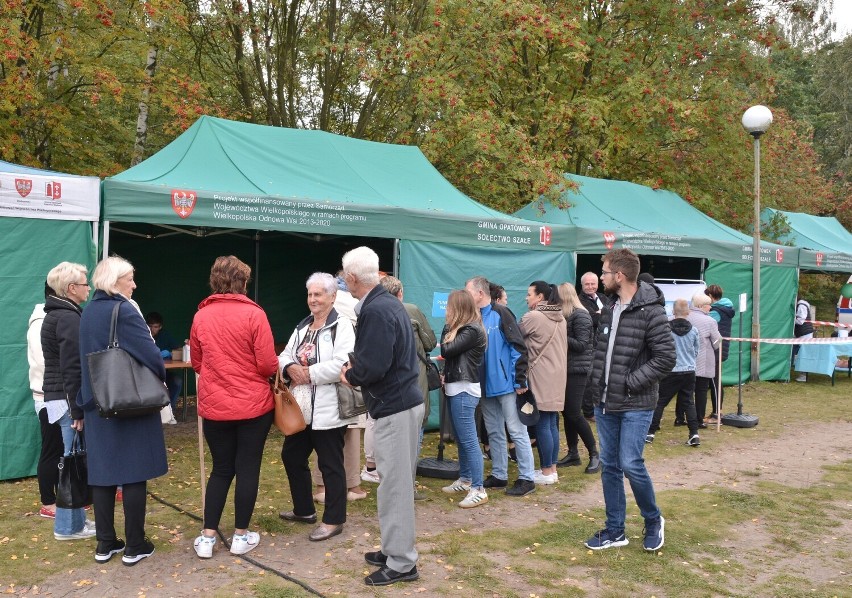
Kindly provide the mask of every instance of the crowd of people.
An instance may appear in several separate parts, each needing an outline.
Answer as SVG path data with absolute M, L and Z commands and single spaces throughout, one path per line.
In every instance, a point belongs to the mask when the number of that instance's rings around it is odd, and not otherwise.
M 293 506 L 279 514 L 284 521 L 314 525 L 307 538 L 323 542 L 343 532 L 348 502 L 366 497 L 361 481 L 376 482 L 381 549 L 364 555 L 366 562 L 377 567 L 363 582 L 377 586 L 418 579 L 414 504 L 420 497 L 414 479 L 428 411 L 428 356 L 438 344 L 443 361 L 442 386 L 459 451 L 459 478 L 441 490 L 460 497 L 458 507 L 475 508 L 487 503 L 491 491 L 519 498 L 559 481 L 558 468 L 580 465 L 579 440 L 588 452 L 587 474 L 601 473 L 607 524 L 584 543 L 592 551 L 626 545 L 624 476 L 629 481 L 644 521 L 643 549 L 653 551 L 663 546 L 665 525 L 642 454 L 659 429 L 664 408 L 677 395 L 676 422 L 689 426 L 688 445 L 698 447 L 708 391 L 721 370 L 715 352 L 725 320 L 730 331 L 730 303 L 715 284 L 688 302 L 677 300 L 670 323 L 659 287 L 639 279 L 639 258 L 628 249 L 612 250 L 602 258 L 602 274 L 584 273 L 579 294 L 571 283 L 530 282 L 526 297 L 527 311 L 519 320 L 507 306 L 506 289 L 476 275 L 447 297 L 445 325 L 437 336 L 418 307 L 405 301 L 401 281 L 380 272 L 378 254 L 364 246 L 345 253 L 340 273 L 313 273 L 305 283 L 308 315 L 297 324 L 278 355 L 264 309 L 246 296 L 252 269 L 233 255 L 216 258 L 209 276 L 210 295 L 197 307 L 189 338 L 191 365 L 198 375 L 198 412 L 213 464 L 206 487 L 202 531 L 192 544 L 199 558 L 212 558 L 230 486 L 235 483 L 230 553 L 241 556 L 259 546 L 260 534 L 249 529 L 257 497 L 263 451 L 273 421 L 274 403 L 269 380 L 280 372 L 300 406 L 307 428 L 285 438 L 281 451 Z M 154 545 L 145 534 L 146 482 L 167 472 L 162 422 L 158 413 L 129 418 L 103 418 L 96 410 L 85 356 L 108 347 L 112 309 L 118 305 L 117 335 L 122 347 L 168 387 L 173 402 L 180 390 L 167 375 L 162 361 L 178 343 L 163 333 L 160 314 L 144 317 L 131 295 L 136 287 L 132 264 L 113 256 L 96 265 L 91 298 L 86 267 L 64 262 L 48 273 L 44 302 L 31 315 L 29 338 L 31 385 L 44 439 L 38 473 L 43 516 L 54 518 L 56 540 L 97 539 L 95 559 L 103 563 L 120 553 L 126 566 L 153 555 Z M 85 431 L 95 522 L 88 521 L 84 510 L 55 507 L 56 463 Z M 337 392 L 344 386 L 360 389 L 368 412 L 362 417 L 341 417 Z M 122 489 L 126 542 L 115 533 L 116 490 Z M 559 458 L 561 419 L 569 452 Z M 509 484 L 509 456 L 517 462 L 517 479 Z M 361 469 L 361 428 L 364 432 L 365 467 Z M 491 462 L 487 476 L 481 438 Z

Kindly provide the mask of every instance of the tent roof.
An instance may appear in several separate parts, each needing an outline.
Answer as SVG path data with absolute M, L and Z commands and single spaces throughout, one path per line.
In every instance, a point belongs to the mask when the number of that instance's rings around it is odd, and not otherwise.
M 752 238 L 713 219 L 697 209 L 673 192 L 660 190 L 624 181 L 598 179 L 566 173 L 565 179 L 578 185 L 576 189 L 565 190 L 561 198 L 570 206 L 564 210 L 544 200 L 531 203 L 514 214 L 519 217 L 577 227 L 577 252 L 582 253 L 604 253 L 613 247 L 627 247 L 641 254 L 650 254 L 708 258 L 734 262 L 751 262 Z M 796 266 L 794 250 L 767 243 L 762 243 L 763 263 Z
M 74 175 L 13 164 L 0 160 L 0 216 L 54 220 L 73 220 L 98 221 L 100 212 L 100 181 L 97 177 Z
M 321 131 L 264 126 L 203 116 L 186 131 L 150 159 L 104 181 L 105 220 L 297 231 L 314 233 L 406 238 L 504 246 L 538 246 L 539 226 L 496 211 L 479 204 L 453 187 L 429 162 L 418 148 L 353 139 Z M 183 208 L 172 204 L 183 201 Z
M 800 260 L 801 267 L 809 269 L 848 272 L 852 272 L 852 234 L 844 228 L 836 218 L 816 216 L 804 213 L 790 212 L 766 208 L 761 215 L 766 220 L 770 220 L 774 215 L 779 214 L 785 217 L 791 229 L 789 233 L 782 236 L 779 240 L 802 249 Z

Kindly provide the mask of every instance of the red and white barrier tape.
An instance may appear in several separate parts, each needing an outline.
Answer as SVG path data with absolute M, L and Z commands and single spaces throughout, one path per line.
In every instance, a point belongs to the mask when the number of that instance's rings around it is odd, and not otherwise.
M 826 326 L 831 326 L 837 328 L 841 328 L 852 329 L 852 324 L 846 324 L 835 322 L 824 321 L 808 320 L 804 321 L 817 325 Z
M 852 337 L 813 338 L 765 338 L 759 339 L 749 338 L 723 337 L 723 339 L 735 342 L 750 342 L 748 343 L 758 342 L 770 344 L 790 345 L 813 344 L 840 344 L 852 342 Z

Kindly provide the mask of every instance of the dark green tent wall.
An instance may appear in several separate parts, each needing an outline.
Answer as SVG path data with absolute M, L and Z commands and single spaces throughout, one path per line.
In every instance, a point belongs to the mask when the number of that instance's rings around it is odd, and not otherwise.
M 89 222 L 0 217 L 0 242 L 3 258 L 0 262 L 0 313 L 4 313 L 4 324 L 0 329 L 0 396 L 2 400 L 0 411 L 0 479 L 9 479 L 35 475 L 41 445 L 39 423 L 29 385 L 26 336 L 29 317 L 35 305 L 44 302 L 44 284 L 47 273 L 60 262 L 67 261 L 84 264 L 91 270 L 95 262 L 95 249 L 92 237 L 92 226 Z

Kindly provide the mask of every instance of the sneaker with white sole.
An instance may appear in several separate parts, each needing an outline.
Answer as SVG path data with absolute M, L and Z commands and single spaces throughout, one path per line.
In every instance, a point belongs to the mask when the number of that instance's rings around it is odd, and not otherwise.
M 365 466 L 362 470 L 360 478 L 364 481 L 378 484 L 380 482 L 380 478 L 378 473 L 376 469 L 368 470 Z
M 540 470 L 534 470 L 534 483 L 537 485 L 550 485 L 554 484 L 558 482 L 558 473 L 545 474 Z
M 694 447 L 700 446 L 700 439 L 698 434 L 694 434 L 689 437 L 689 438 L 686 443 L 686 445 Z
M 459 507 L 464 508 L 473 508 L 485 504 L 488 500 L 488 496 L 484 489 L 479 489 L 471 488 L 466 497 L 466 498 L 459 502 Z
M 96 536 L 95 522 L 89 520 L 85 520 L 83 528 L 79 531 L 71 534 L 62 534 L 54 533 L 55 540 L 66 541 L 82 539 L 86 539 Z
M 121 538 L 117 538 L 113 541 L 99 541 L 97 547 L 95 557 L 96 562 L 101 563 L 106 563 L 115 555 L 125 550 L 125 543 Z
M 145 536 L 142 546 L 134 553 L 129 552 L 127 548 L 125 548 L 125 553 L 122 558 L 122 563 L 127 566 L 133 566 L 142 560 L 151 556 L 155 552 L 155 548 L 152 542 Z
M 583 544 L 591 550 L 603 550 L 611 548 L 619 547 L 628 545 L 629 541 L 626 537 L 623 531 L 604 529 L 597 532 Z
M 451 484 L 442 488 L 443 492 L 451 494 L 459 492 L 468 492 L 472 489 L 469 481 L 465 481 L 460 478 Z
M 655 434 L 650 433 L 645 435 L 645 443 L 650 444 L 652 444 L 655 438 Z
M 663 547 L 664 543 L 664 537 L 665 519 L 661 516 L 654 520 L 646 520 L 645 525 L 643 544 L 644 550 L 650 552 L 656 551 Z
M 259 533 L 251 531 L 247 531 L 245 535 L 234 535 L 232 538 L 230 551 L 232 554 L 239 555 L 246 554 L 258 546 L 260 538 Z
M 194 548 L 199 558 L 207 559 L 212 557 L 213 551 L 216 541 L 216 536 L 208 537 L 202 534 L 194 540 Z

